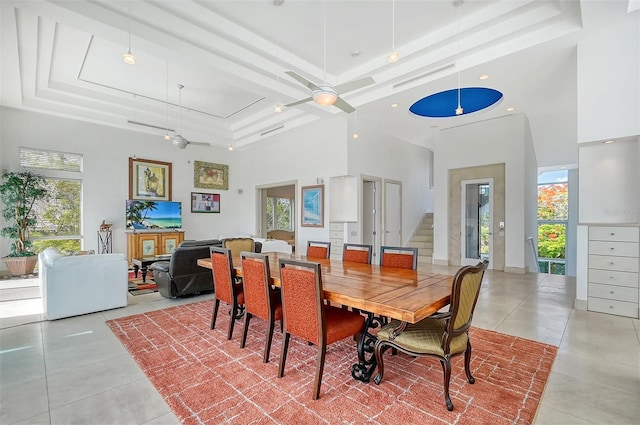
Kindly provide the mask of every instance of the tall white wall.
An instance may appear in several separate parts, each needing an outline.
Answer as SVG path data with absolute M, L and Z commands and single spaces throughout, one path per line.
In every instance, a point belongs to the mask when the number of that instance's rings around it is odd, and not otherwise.
M 240 155 L 236 152 L 210 147 L 190 146 L 183 150 L 177 149 L 162 137 L 47 115 L 3 107 L 0 111 L 2 122 L 0 133 L 1 168 L 18 172 L 18 147 L 25 147 L 83 154 L 83 173 L 79 176 L 83 181 L 83 210 L 82 219 L 83 249 L 98 249 L 97 231 L 102 219 L 113 224 L 113 252 L 126 252 L 125 223 L 125 201 L 128 197 L 128 158 L 135 155 L 139 158 L 163 161 L 172 163 L 173 177 L 173 200 L 183 202 L 183 225 L 186 239 L 212 238 L 228 231 L 248 231 L 253 230 L 243 222 L 243 195 L 238 194 L 238 189 L 243 187 Z M 215 190 L 195 189 L 193 185 L 193 160 L 229 164 L 229 190 Z M 191 214 L 190 209 L 190 195 L 192 191 L 221 193 L 221 214 Z M 3 237 L 0 241 L 0 256 L 9 253 L 9 241 Z
M 531 137 L 528 131 L 528 123 L 525 115 L 517 114 L 444 130 L 434 140 L 435 164 L 435 176 L 434 250 L 433 257 L 435 262 L 448 263 L 448 216 L 459 212 L 448 212 L 449 180 L 449 170 L 461 168 L 501 163 L 505 163 L 505 270 L 516 269 L 524 270 L 526 266 L 526 238 L 532 228 L 525 216 L 525 208 L 531 208 L 530 191 L 537 187 L 527 188 L 527 182 L 531 181 L 532 167 L 534 174 L 537 167 L 531 153 Z
M 625 19 L 616 19 L 616 25 L 607 27 L 580 41 L 578 48 L 577 76 L 578 122 L 577 134 L 579 143 L 630 136 L 640 135 L 640 21 L 637 11 L 626 15 Z M 582 1 L 585 19 L 602 14 L 606 15 L 614 2 L 586 2 Z
M 386 134 L 368 130 L 366 125 L 360 124 L 359 129 L 360 138 L 356 139 L 349 138 L 348 149 L 348 174 L 357 176 L 362 175 L 377 177 L 384 179 L 402 181 L 402 243 L 406 244 L 432 203 L 433 194 L 429 187 L 429 150 L 424 147 L 402 141 Z M 351 240 L 361 240 L 360 235 L 354 238 L 350 233 Z M 349 226 L 350 231 L 354 231 L 353 226 Z
M 538 204 L 537 189 L 537 163 L 530 126 L 526 119 L 523 135 L 524 137 L 524 162 L 525 166 L 523 171 L 525 176 L 524 184 L 522 189 L 525 197 L 524 215 L 525 221 L 525 236 L 524 245 L 525 263 L 529 272 L 534 272 L 538 269 L 531 251 L 531 247 L 527 240 L 531 236 L 535 242 L 534 246 L 537 246 L 537 208 Z

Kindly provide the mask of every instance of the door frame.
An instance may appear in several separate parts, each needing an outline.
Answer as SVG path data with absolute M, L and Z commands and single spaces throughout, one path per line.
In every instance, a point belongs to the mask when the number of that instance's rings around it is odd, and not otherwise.
M 375 205 L 376 213 L 374 221 L 375 233 L 372 251 L 372 264 L 378 264 L 378 256 L 380 247 L 382 243 L 381 237 L 382 233 L 382 178 L 366 175 L 361 175 L 360 182 L 360 233 L 363 237 L 361 239 L 362 243 L 366 243 L 364 240 L 364 216 L 365 212 L 364 205 L 364 182 L 372 182 L 376 184 L 376 191 L 377 195 L 375 201 Z
M 494 191 L 495 186 L 493 177 L 485 177 L 487 178 L 482 178 L 466 180 L 461 180 L 461 199 L 460 214 L 461 218 L 460 225 L 460 263 L 462 266 L 467 265 L 475 265 L 480 259 L 470 259 L 465 257 L 466 253 L 466 233 L 465 229 L 466 217 L 466 189 L 467 185 L 482 184 L 489 184 L 489 209 L 490 213 L 489 220 L 489 238 L 488 242 L 489 246 L 489 269 L 493 269 L 494 233 L 493 225 L 494 207 Z
M 255 186 L 255 201 L 256 225 L 255 234 L 263 238 L 266 238 L 266 217 L 263 217 L 263 212 L 265 208 L 266 198 L 262 194 L 266 193 L 266 189 L 285 186 L 294 186 L 293 210 L 294 214 L 294 222 L 293 224 L 296 243 L 298 236 L 298 215 L 296 214 L 298 202 L 298 181 L 296 180 L 287 181 Z
M 384 235 L 384 241 L 385 245 L 388 244 L 386 239 L 387 231 L 387 209 L 386 211 L 387 193 L 386 183 L 397 184 L 399 187 L 399 209 L 400 209 L 398 226 L 399 224 L 399 235 L 400 245 L 403 245 L 402 224 L 402 200 L 403 196 L 402 189 L 402 182 L 397 180 L 388 179 L 384 179 L 383 183 L 382 198 L 382 222 L 383 226 L 382 230 Z

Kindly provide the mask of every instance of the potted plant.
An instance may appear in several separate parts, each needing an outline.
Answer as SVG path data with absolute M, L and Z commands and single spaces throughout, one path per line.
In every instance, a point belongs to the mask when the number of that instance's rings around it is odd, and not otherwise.
M 11 274 L 17 276 L 31 274 L 37 262 L 37 256 L 33 250 L 30 235 L 31 228 L 36 224 L 36 214 L 34 207 L 36 201 L 48 199 L 49 194 L 44 177 L 29 171 L 19 172 L 5 172 L 1 175 L 3 181 L 0 185 L 0 200 L 3 204 L 2 215 L 7 225 L 1 229 L 1 236 L 11 239 L 11 253 L 3 258 Z

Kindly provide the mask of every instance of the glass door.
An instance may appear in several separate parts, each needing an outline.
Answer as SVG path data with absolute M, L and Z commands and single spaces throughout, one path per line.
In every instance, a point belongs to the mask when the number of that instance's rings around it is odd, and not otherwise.
M 489 260 L 491 269 L 492 259 L 492 252 L 491 248 L 493 240 L 493 201 L 492 188 L 493 182 L 491 178 L 484 180 L 471 180 L 462 182 L 462 192 L 461 251 L 461 265 L 475 264 L 484 260 Z

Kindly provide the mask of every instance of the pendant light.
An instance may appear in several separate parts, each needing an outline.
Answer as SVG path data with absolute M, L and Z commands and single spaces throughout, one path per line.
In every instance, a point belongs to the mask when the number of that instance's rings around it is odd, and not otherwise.
M 392 50 L 388 57 L 388 59 L 390 63 L 394 63 L 398 61 L 399 59 L 399 54 L 395 49 L 395 0 L 392 0 Z
M 354 111 L 354 131 L 352 135 L 353 140 L 354 139 L 358 139 L 359 138 L 359 134 L 357 130 L 357 111 L 358 110 Z
M 125 63 L 131 65 L 135 64 L 136 60 L 136 57 L 132 54 L 131 49 L 131 0 L 129 2 L 129 21 L 128 42 L 128 49 L 127 53 L 123 54 L 123 59 Z
M 185 149 L 188 143 L 181 135 L 181 109 L 182 111 L 181 102 L 181 92 L 185 85 L 179 84 L 176 85 L 179 90 L 179 121 L 178 134 L 175 135 L 173 139 L 173 145 L 181 149 Z
M 324 60 L 324 76 L 323 80 L 324 84 L 320 89 L 312 91 L 312 99 L 318 104 L 322 106 L 328 106 L 333 105 L 336 101 L 338 96 L 335 90 L 327 84 L 327 57 L 326 22 L 326 0 L 323 3 L 323 38 Z

